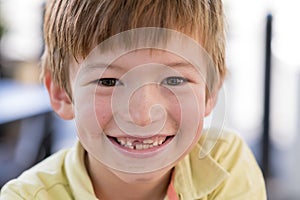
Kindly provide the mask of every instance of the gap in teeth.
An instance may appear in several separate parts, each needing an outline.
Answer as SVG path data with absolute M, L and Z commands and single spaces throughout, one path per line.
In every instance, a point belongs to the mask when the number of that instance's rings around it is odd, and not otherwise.
M 116 138 L 116 141 L 121 145 L 127 148 L 131 149 L 135 149 L 139 150 L 152 148 L 158 146 L 162 144 L 166 141 L 167 137 L 165 136 L 166 137 L 161 136 L 157 136 L 157 137 L 145 139 L 143 140 L 144 139 L 127 138 L 121 137 L 123 138 Z

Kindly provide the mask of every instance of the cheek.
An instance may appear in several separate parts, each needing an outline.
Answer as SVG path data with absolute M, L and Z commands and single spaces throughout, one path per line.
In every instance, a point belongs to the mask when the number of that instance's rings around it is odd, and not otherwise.
M 101 97 L 95 93 L 93 89 L 86 90 L 82 89 L 83 90 L 77 90 L 75 94 L 79 94 L 74 97 L 75 119 L 76 125 L 78 129 L 79 133 L 87 133 L 90 135 L 97 134 L 102 131 L 105 126 L 111 118 L 111 109 L 110 98 L 109 96 Z
M 88 97 L 89 96 L 83 96 L 83 97 L 75 99 L 75 121 L 77 129 L 77 132 L 80 139 L 83 143 L 88 143 L 89 141 L 97 139 L 99 136 L 99 132 L 103 132 L 102 131 L 97 120 L 95 113 L 95 109 L 93 101 L 93 99 Z
M 97 119 L 97 121 L 100 127 L 104 130 L 105 130 L 106 125 L 112 120 L 113 116 L 112 117 L 111 101 L 111 97 L 96 97 L 95 100 L 95 115 Z
M 201 120 L 204 116 L 205 110 L 205 100 L 206 92 L 204 84 L 198 85 L 194 85 L 196 86 L 192 87 L 194 98 L 196 98 L 198 112 L 200 113 Z
M 167 112 L 169 117 L 170 117 L 175 121 L 177 125 L 179 125 L 181 120 L 181 104 L 177 94 L 175 94 L 175 92 L 167 88 L 161 88 L 161 90 L 160 92 L 163 98 L 161 103 L 164 104 L 161 106 L 165 107 L 166 111 Z
M 188 91 L 183 92 L 179 91 L 180 92 L 172 91 L 174 92 L 168 91 L 164 91 L 165 97 L 167 101 L 167 108 L 168 112 L 176 122 L 180 123 L 185 122 L 185 123 L 196 120 L 196 119 L 200 120 L 200 122 L 203 120 L 205 111 L 205 89 L 198 87 L 200 86 L 196 86 L 194 87 L 190 87 Z M 187 118 L 189 119 L 184 120 L 183 117 Z
M 172 96 L 168 98 L 167 110 L 168 112 L 172 117 L 178 124 L 179 125 L 181 121 L 182 110 L 182 106 L 178 99 L 173 95 Z

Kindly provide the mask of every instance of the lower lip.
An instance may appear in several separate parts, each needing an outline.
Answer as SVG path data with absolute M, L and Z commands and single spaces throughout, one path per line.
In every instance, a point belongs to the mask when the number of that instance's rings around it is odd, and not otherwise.
M 168 144 L 173 140 L 174 136 L 167 138 L 167 140 L 162 144 L 158 146 L 146 149 L 139 149 L 141 150 L 134 149 L 130 149 L 123 146 L 118 143 L 112 138 L 108 137 L 110 142 L 115 146 L 117 150 L 124 154 L 126 156 L 137 158 L 146 158 L 154 156 L 161 152 L 165 150 Z

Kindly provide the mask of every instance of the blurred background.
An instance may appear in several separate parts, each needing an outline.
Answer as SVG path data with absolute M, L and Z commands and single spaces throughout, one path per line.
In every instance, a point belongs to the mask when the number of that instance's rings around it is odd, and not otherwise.
M 226 106 L 225 126 L 235 130 L 244 138 L 253 151 L 265 175 L 269 199 L 280 200 L 300 200 L 300 130 L 300 22 L 300 0 L 224 0 L 225 12 L 227 20 L 227 62 L 229 73 L 224 86 L 224 92 L 225 96 L 220 99 Z M 37 0 L 0 0 L 0 165 L 0 187 L 10 179 L 16 177 L 23 171 L 46 157 L 62 148 L 70 147 L 76 139 L 76 133 L 74 121 L 62 121 L 52 112 L 46 92 L 39 80 L 39 59 L 43 50 L 42 26 L 43 10 L 43 1 Z

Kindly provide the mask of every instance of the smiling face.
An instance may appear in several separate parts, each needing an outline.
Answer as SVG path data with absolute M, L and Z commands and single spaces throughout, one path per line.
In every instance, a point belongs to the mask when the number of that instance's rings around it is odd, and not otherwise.
M 81 62 L 81 67 L 77 66 L 71 77 L 74 93 L 74 114 L 80 140 L 83 145 L 92 156 L 109 167 L 116 170 L 131 173 L 138 173 L 151 172 L 174 164 L 188 152 L 199 138 L 202 127 L 203 118 L 208 112 L 205 107 L 206 86 L 203 75 L 195 67 L 179 56 L 172 53 L 160 50 L 135 50 L 119 57 L 111 63 L 98 63 L 103 59 L 98 59 L 85 65 Z
M 53 84 L 50 75 L 46 77 L 45 82 L 50 94 L 52 106 L 59 115 L 66 119 L 75 119 L 78 134 L 80 141 L 90 156 L 106 167 L 114 171 L 129 174 L 142 174 L 165 171 L 173 166 L 191 150 L 199 139 L 203 125 L 203 118 L 212 111 L 214 98 L 206 94 L 206 81 L 208 72 L 207 55 L 200 51 L 197 44 L 193 41 L 188 40 L 184 37 L 185 48 L 181 45 L 170 45 L 164 51 L 160 48 L 140 48 L 122 51 L 113 51 L 109 50 L 104 52 L 92 51 L 86 59 L 73 64 L 70 68 L 70 78 L 72 90 L 72 102 L 68 99 L 64 90 Z M 173 41 L 169 44 L 179 44 Z

